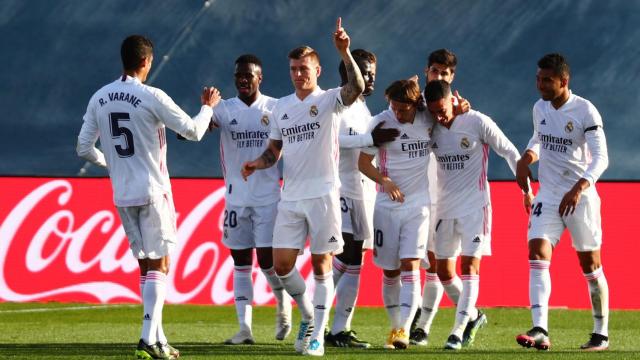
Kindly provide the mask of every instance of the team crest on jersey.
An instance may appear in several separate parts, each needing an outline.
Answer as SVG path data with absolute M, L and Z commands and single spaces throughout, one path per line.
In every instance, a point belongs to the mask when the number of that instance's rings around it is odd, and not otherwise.
M 465 137 L 464 136 L 461 140 L 461 141 L 460 145 L 462 149 L 468 149 L 470 147 L 470 143 L 468 139 Z
M 238 123 L 236 119 L 234 117 L 230 123 L 230 125 L 237 125 Z
M 565 127 L 565 131 L 568 133 L 571 133 L 573 131 L 574 127 L 573 123 L 571 122 L 573 121 L 568 121 Z
M 262 125 L 267 126 L 269 125 L 269 119 L 268 114 L 267 116 L 266 114 L 262 116 L 261 121 Z
M 311 117 L 314 117 L 318 115 L 318 109 L 316 105 L 312 105 L 310 108 L 309 113 Z

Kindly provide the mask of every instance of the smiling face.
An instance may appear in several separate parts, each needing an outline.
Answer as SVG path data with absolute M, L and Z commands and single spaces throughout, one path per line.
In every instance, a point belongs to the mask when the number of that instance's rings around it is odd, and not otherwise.
M 247 99 L 255 97 L 259 91 L 259 86 L 262 80 L 262 76 L 261 67 L 252 63 L 240 63 L 236 65 L 234 74 L 235 84 L 238 94 L 239 99 Z
M 435 101 L 428 101 L 427 106 L 428 110 L 434 119 L 439 123 L 444 126 L 448 127 L 454 117 L 453 110 L 452 96 L 448 96 Z
M 317 80 L 321 72 L 320 66 L 317 60 L 312 56 L 305 56 L 299 59 L 290 59 L 290 76 L 296 92 L 300 94 L 308 94 L 314 91 L 317 86 Z

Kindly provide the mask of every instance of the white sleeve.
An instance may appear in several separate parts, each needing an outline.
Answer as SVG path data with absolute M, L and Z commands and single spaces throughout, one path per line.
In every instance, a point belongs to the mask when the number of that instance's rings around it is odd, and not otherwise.
M 517 149 L 504 134 L 494 121 L 488 117 L 485 117 L 481 123 L 483 133 L 484 141 L 489 144 L 496 153 L 505 159 L 514 175 L 516 174 L 516 164 L 520 157 Z
M 373 146 L 373 139 L 371 133 L 364 133 L 366 134 L 354 135 L 339 135 L 339 144 L 340 148 L 361 148 L 366 147 Z
M 532 111 L 533 129 L 533 134 L 528 143 L 526 150 L 530 150 L 536 154 L 539 158 L 540 149 L 540 145 L 539 140 L 537 134 L 537 129 L 539 121 L 536 116 L 535 105 Z
M 597 181 L 608 166 L 608 153 L 605 135 L 601 125 L 602 121 L 599 114 L 596 109 L 595 113 L 590 114 L 594 117 L 592 124 L 596 124 L 585 129 L 585 137 L 592 160 L 582 177 L 590 182 L 591 186 Z
M 207 129 L 213 113 L 212 108 L 207 105 L 202 105 L 200 111 L 195 117 L 191 118 L 178 106 L 174 102 L 169 96 L 160 90 L 156 88 L 155 96 L 159 103 L 157 110 L 159 119 L 169 128 L 189 140 L 195 141 L 199 141 L 202 137 Z
M 282 139 L 282 135 L 278 126 L 276 119 L 275 113 L 271 112 L 268 116 L 269 116 L 270 128 L 270 133 L 269 138 L 272 139 L 281 141 Z
M 106 167 L 106 161 L 103 153 L 95 147 L 95 145 L 99 137 L 99 129 L 93 108 L 92 103 L 94 102 L 90 101 L 86 112 L 83 118 L 84 121 L 79 134 L 78 137 L 76 149 L 77 155 L 92 163 L 102 167 Z

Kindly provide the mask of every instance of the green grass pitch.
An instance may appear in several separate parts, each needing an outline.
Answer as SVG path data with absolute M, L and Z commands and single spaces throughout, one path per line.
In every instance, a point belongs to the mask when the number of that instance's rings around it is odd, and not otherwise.
M 357 308 L 353 324 L 360 337 L 371 342 L 373 347 L 367 350 L 327 348 L 325 359 L 499 359 L 640 359 L 640 311 L 612 311 L 610 318 L 610 351 L 586 354 L 577 348 L 587 340 L 592 325 L 590 311 L 551 310 L 550 317 L 552 351 L 544 352 L 522 348 L 515 343 L 515 335 L 530 328 L 530 317 L 528 309 L 502 308 L 486 308 L 489 325 L 479 331 L 474 345 L 459 352 L 445 352 L 442 348 L 453 322 L 454 311 L 450 308 L 441 309 L 435 320 L 428 347 L 411 347 L 407 350 L 386 351 L 381 347 L 389 330 L 387 317 L 383 308 Z M 0 303 L 0 358 L 23 359 L 132 359 L 140 330 L 141 307 L 136 305 L 96 306 L 82 304 L 34 303 L 28 304 Z M 237 331 L 234 307 L 228 306 L 166 305 L 164 312 L 164 328 L 171 343 L 181 351 L 183 359 L 273 359 L 301 357 L 293 351 L 294 336 L 297 329 L 297 311 L 294 307 L 294 330 L 285 342 L 274 341 L 274 307 L 254 307 L 253 333 L 258 344 L 250 346 L 226 346 L 221 343 Z

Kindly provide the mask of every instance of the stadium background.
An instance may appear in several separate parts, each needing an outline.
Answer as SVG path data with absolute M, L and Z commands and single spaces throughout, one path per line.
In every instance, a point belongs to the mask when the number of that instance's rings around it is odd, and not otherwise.
M 137 301 L 136 269 L 96 263 L 85 269 L 72 267 L 73 239 L 54 229 L 67 227 L 75 232 L 96 214 L 114 214 L 107 180 L 55 179 L 76 175 L 85 162 L 75 156 L 74 146 L 88 100 L 94 91 L 120 74 L 119 43 L 129 33 L 145 33 L 155 41 L 155 62 L 151 77 L 153 84 L 163 89 L 190 114 L 197 112 L 199 88 L 215 84 L 227 98 L 236 95 L 232 82 L 233 61 L 241 53 L 252 52 L 264 59 L 263 93 L 278 97 L 291 93 L 285 53 L 296 45 L 309 44 L 320 52 L 324 69 L 319 85 L 327 89 L 338 85 L 337 58 L 330 37 L 337 16 L 343 16 L 343 24 L 352 37 L 352 48 L 368 48 L 378 55 L 377 91 L 368 101 L 374 113 L 386 108 L 382 92 L 391 81 L 422 73 L 428 52 L 445 46 L 458 54 L 459 63 L 454 87 L 478 109 L 492 117 L 520 150 L 531 136 L 531 107 L 538 97 L 535 87 L 535 63 L 542 54 L 558 50 L 567 56 L 573 68 L 571 89 L 592 101 L 602 113 L 609 143 L 610 165 L 603 180 L 639 180 L 640 155 L 635 151 L 640 135 L 634 128 L 640 91 L 637 85 L 640 75 L 637 21 L 640 8 L 639 2 L 550 1 L 543 4 L 523 1 L 444 1 L 280 2 L 214 1 L 206 8 L 202 1 L 106 2 L 70 0 L 62 2 L 6 0 L 0 8 L 0 47 L 2 51 L 0 141 L 0 182 L 4 190 L 0 210 L 1 301 L 50 300 L 103 302 Z M 525 217 L 511 196 L 513 183 L 493 182 L 493 195 L 496 206 L 494 229 L 494 255 L 483 268 L 482 305 L 526 305 Z M 625 274 L 635 273 L 625 255 L 631 253 L 635 208 L 628 200 L 640 197 L 638 182 L 604 184 L 605 248 L 604 260 L 612 290 L 612 307 L 637 308 L 638 286 L 626 286 Z M 169 136 L 169 167 L 173 177 L 219 177 L 218 136 L 215 132 L 199 144 L 181 143 Z M 585 288 L 567 237 L 554 260 L 554 276 L 561 276 L 552 298 L 555 306 L 589 307 Z M 220 181 L 174 180 L 177 210 L 186 215 L 220 188 Z M 97 258 L 110 236 L 116 233 L 119 223 L 116 217 L 114 223 L 100 222 L 93 229 L 92 246 L 78 250 L 83 261 Z M 9 222 L 10 215 L 36 190 L 53 183 L 63 186 L 51 192 L 24 223 Z M 130 296 L 107 298 L 80 291 L 69 291 L 62 295 L 42 294 L 88 283 L 98 287 L 110 281 L 131 291 Z M 219 246 L 219 204 L 190 239 L 203 246 Z M 199 272 L 207 272 L 215 258 L 203 250 L 191 263 L 177 264 L 188 269 L 174 286 L 196 286 Z M 489 177 L 493 180 L 513 178 L 504 162 L 492 155 Z M 29 249 L 37 235 L 43 236 L 40 263 L 28 265 Z M 201 298 L 189 302 L 213 303 L 213 280 L 203 285 Z M 484 299 L 489 294 L 518 293 L 508 301 Z M 371 303 L 362 295 L 361 303 L 377 304 L 380 292 L 373 286 Z M 514 289 L 505 288 L 508 275 L 523 282 Z M 101 177 L 107 173 L 91 166 L 86 175 Z M 126 254 L 126 240 L 119 242 L 118 255 Z M 42 296 L 21 298 L 28 291 Z M 11 177 L 16 176 L 51 177 L 36 179 Z M 46 275 L 48 282 L 32 281 Z M 63 215 L 70 211 L 76 223 Z M 95 294 L 104 293 L 104 288 L 94 288 Z M 223 249 L 218 256 L 229 261 Z M 68 189 L 56 181 L 68 182 Z

